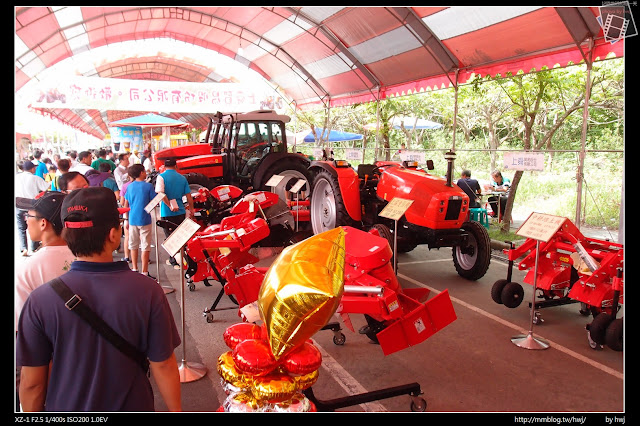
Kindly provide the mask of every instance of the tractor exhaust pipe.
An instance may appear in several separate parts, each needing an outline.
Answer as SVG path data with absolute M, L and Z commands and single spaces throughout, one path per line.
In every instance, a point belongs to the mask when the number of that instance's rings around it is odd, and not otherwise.
M 450 151 L 446 153 L 445 154 L 445 160 L 446 158 L 448 165 L 447 163 L 446 185 L 452 188 L 453 184 L 453 168 L 456 155 L 454 151 Z

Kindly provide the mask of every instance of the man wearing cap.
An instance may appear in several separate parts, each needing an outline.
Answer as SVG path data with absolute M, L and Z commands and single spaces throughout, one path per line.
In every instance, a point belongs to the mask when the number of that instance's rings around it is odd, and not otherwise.
M 16 175 L 15 180 L 14 195 L 18 197 L 30 199 L 34 199 L 40 193 L 48 189 L 50 185 L 43 179 L 34 174 L 36 167 L 31 161 L 27 160 L 22 165 L 23 172 Z M 25 217 L 26 210 L 18 207 L 16 212 L 16 216 L 18 232 L 20 238 L 21 252 L 23 256 L 28 256 L 27 239 L 27 225 Z M 32 252 L 36 250 L 38 246 L 37 242 L 32 241 L 31 246 Z
M 69 268 L 75 257 L 66 244 L 65 240 L 61 237 L 62 225 L 60 214 L 60 210 L 65 194 L 53 191 L 44 193 L 39 199 L 16 198 L 16 206 L 20 209 L 26 210 L 27 229 L 31 241 L 41 241 L 41 247 L 33 256 L 16 265 L 15 276 L 15 302 L 14 306 L 16 331 L 21 310 L 30 293 L 36 288 L 44 283 L 65 273 Z M 19 374 L 16 383 L 19 384 Z
M 186 196 L 188 208 L 193 213 L 193 201 L 189 184 L 186 178 L 175 170 L 176 163 L 176 159 L 166 159 L 164 163 L 165 171 L 156 177 L 155 193 L 164 193 L 163 203 L 160 204 L 161 208 L 160 214 L 162 219 L 174 223 L 177 227 L 186 217 L 186 212 L 182 197 Z M 167 261 L 174 266 L 180 266 L 172 256 Z M 172 230 L 164 228 L 166 238 L 171 234 Z
M 69 271 L 59 277 L 75 295 L 73 300 L 88 307 L 106 322 L 111 328 L 148 358 L 151 374 L 164 401 L 170 411 L 181 411 L 180 377 L 174 351 L 181 342 L 168 301 L 161 286 L 154 280 L 131 270 L 125 261 L 114 262 L 112 253 L 119 246 L 122 232 L 119 216 L 121 212 L 111 190 L 103 187 L 90 187 L 73 191 L 65 196 L 61 209 L 63 228 L 62 236 L 76 257 Z M 74 306 L 68 308 L 49 281 L 32 291 L 23 308 L 19 319 L 16 346 L 16 364 L 21 366 L 20 399 L 24 411 L 105 411 L 135 412 L 154 411 L 153 391 L 146 371 L 134 360 L 121 352 L 74 312 Z

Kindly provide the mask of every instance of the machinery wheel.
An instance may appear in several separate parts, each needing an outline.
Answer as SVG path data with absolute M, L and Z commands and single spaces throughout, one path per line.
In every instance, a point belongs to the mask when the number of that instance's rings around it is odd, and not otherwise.
M 591 340 L 592 340 L 599 345 L 604 345 L 606 341 L 605 337 L 607 328 L 612 321 L 612 316 L 609 314 L 604 312 L 597 315 L 591 323 L 588 328 Z
M 508 282 L 504 287 L 501 293 L 501 298 L 502 302 L 506 307 L 511 308 L 515 308 L 519 306 L 523 300 L 524 292 L 523 288 L 520 284 L 512 282 Z
M 340 346 L 345 344 L 346 340 L 346 335 L 345 337 L 344 333 L 337 333 L 339 334 L 334 334 L 333 339 L 333 343 Z
M 310 206 L 311 214 L 311 223 L 314 234 L 318 234 L 340 226 L 351 226 L 353 222 L 346 210 L 340 190 L 338 181 L 328 172 L 324 171 L 320 171 L 314 179 L 311 193 L 312 193 Z
M 412 412 L 422 412 L 426 411 L 427 405 L 427 401 L 423 398 L 415 398 L 413 399 L 412 399 L 410 407 Z
M 502 291 L 508 282 L 506 279 L 500 279 L 495 282 L 491 290 L 491 296 L 492 300 L 498 304 L 502 304 L 502 300 L 501 297 Z
M 613 350 L 618 351 L 623 351 L 623 322 L 622 318 L 618 318 L 613 320 L 606 329 L 605 336 L 605 341 L 607 346 Z
M 213 315 L 211 312 L 205 312 L 204 315 L 207 323 L 212 323 L 214 322 Z
M 452 254 L 454 263 L 457 273 L 464 278 L 474 281 L 485 275 L 488 269 L 491 257 L 490 238 L 486 229 L 479 222 L 471 221 L 463 223 L 463 229 L 469 233 L 469 239 L 467 247 L 453 247 Z

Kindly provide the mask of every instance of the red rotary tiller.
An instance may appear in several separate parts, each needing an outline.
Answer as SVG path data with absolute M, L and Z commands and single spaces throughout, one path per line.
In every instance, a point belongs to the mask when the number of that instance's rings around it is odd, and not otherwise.
M 569 219 L 565 219 L 557 232 L 546 242 L 539 242 L 536 289 L 544 300 L 535 304 L 535 309 L 581 302 L 581 314 L 594 316 L 593 322 L 587 325 L 589 344 L 594 349 L 606 345 L 615 350 L 622 351 L 622 318 L 615 319 L 623 300 L 623 269 L 624 249 L 621 244 L 585 237 Z M 537 240 L 528 238 L 521 246 L 503 250 L 508 256 L 509 263 L 507 278 L 496 281 L 491 289 L 491 297 L 497 303 L 513 308 L 519 306 L 523 299 L 524 291 L 520 284 L 512 281 L 512 269 L 515 261 L 521 259 L 517 266 L 519 270 L 528 270 L 523 282 L 533 285 L 534 281 Z M 540 312 L 536 310 L 533 323 L 541 323 Z
M 361 332 L 380 345 L 386 355 L 420 343 L 456 319 L 452 304 L 446 290 L 424 303 L 419 301 L 427 298 L 430 291 L 426 289 L 401 289 L 390 262 L 393 253 L 386 239 L 379 236 L 376 231 L 366 232 L 350 227 L 342 227 L 345 231 L 345 262 L 344 291 L 338 311 L 349 328 L 353 330 L 347 314 L 364 314 L 367 321 Z M 223 287 L 211 308 L 205 309 L 204 314 L 208 322 L 213 321 L 213 314 L 223 294 L 227 294 L 241 308 L 256 301 L 265 274 L 268 268 L 255 266 L 259 259 L 250 253 L 250 249 L 270 237 L 273 227 L 266 216 L 261 217 L 266 208 L 278 202 L 277 194 L 262 191 L 253 193 L 239 201 L 231 210 L 231 215 L 224 218 L 220 224 L 210 226 L 194 235 L 185 247 L 186 273 L 190 281 L 200 281 L 211 278 L 221 283 Z M 331 323 L 324 328 L 334 330 L 334 344 L 344 344 L 345 338 L 337 324 Z

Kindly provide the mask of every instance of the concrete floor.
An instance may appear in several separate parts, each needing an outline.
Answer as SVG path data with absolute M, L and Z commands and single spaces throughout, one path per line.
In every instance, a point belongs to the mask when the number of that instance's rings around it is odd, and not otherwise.
M 527 334 L 531 327 L 531 312 L 527 303 L 532 300 L 531 285 L 524 284 L 525 302 L 513 310 L 495 303 L 489 294 L 495 280 L 506 278 L 507 264 L 494 258 L 486 275 L 474 283 L 461 278 L 455 272 L 450 249 L 430 250 L 420 246 L 411 252 L 399 255 L 398 276 L 403 287 L 424 287 L 432 290 L 432 296 L 448 288 L 457 317 L 454 322 L 422 343 L 388 356 L 365 336 L 343 328 L 347 343 L 341 346 L 334 345 L 332 331 L 320 331 L 312 338 L 324 357 L 319 378 L 313 389 L 315 396 L 324 401 L 414 383 L 419 385 L 429 413 L 508 413 L 506 420 L 513 423 L 514 413 L 552 413 L 557 417 L 585 414 L 601 416 L 615 414 L 622 418 L 627 407 L 625 397 L 625 352 L 616 352 L 607 347 L 597 351 L 589 347 L 585 327 L 592 319 L 579 314 L 579 304 L 546 308 L 541 311 L 543 324 L 533 326 L 533 336 L 548 341 L 550 347 L 541 351 L 517 347 L 510 339 L 516 335 Z M 217 357 L 228 350 L 222 339 L 224 329 L 240 320 L 237 309 L 225 295 L 218 307 L 228 309 L 214 312 L 213 322 L 207 323 L 202 311 L 211 306 L 221 287 L 215 280 L 210 287 L 197 282 L 193 291 L 182 287 L 179 270 L 165 264 L 166 252 L 160 246 L 158 253 L 160 260 L 156 264 L 154 248 L 150 273 L 159 278 L 159 284 L 174 291 L 167 294 L 180 334 L 184 325 L 183 344 L 175 350 L 178 361 L 183 364 L 183 377 L 189 377 L 192 367 L 203 366 L 204 376 L 194 380 L 184 379 L 182 386 L 183 411 L 200 413 L 217 411 L 225 397 L 216 368 Z M 341 408 L 338 412 L 410 412 L 411 396 L 402 395 Z M 364 323 L 363 315 L 353 315 L 352 320 L 356 330 Z M 513 280 L 523 283 L 524 273 L 515 270 Z M 156 410 L 166 410 L 161 398 L 156 396 Z M 261 261 L 267 265 L 273 257 Z

